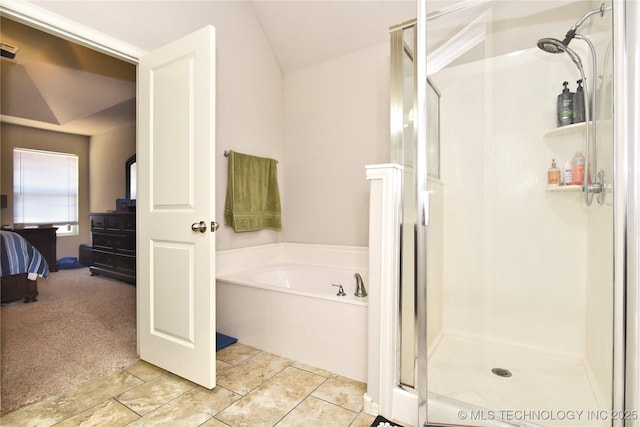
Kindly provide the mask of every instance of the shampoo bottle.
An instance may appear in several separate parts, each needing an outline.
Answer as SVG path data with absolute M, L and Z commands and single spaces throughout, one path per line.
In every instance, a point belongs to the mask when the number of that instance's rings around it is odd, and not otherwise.
M 548 169 L 547 176 L 547 181 L 548 185 L 555 186 L 561 185 L 560 184 L 560 169 L 556 167 L 555 159 L 552 159 L 551 167 Z
M 585 102 L 584 91 L 582 85 L 582 79 L 577 81 L 578 86 L 574 95 L 573 106 L 573 123 L 579 123 L 585 121 Z
M 584 183 L 585 157 L 581 152 L 577 152 L 574 157 L 572 161 L 572 183 L 576 185 L 583 185 Z
M 557 123 L 558 127 L 568 125 L 573 123 L 573 93 L 569 91 L 568 87 L 568 82 L 563 82 L 564 88 L 561 94 L 558 95 L 557 100 Z
M 571 161 L 567 160 L 564 167 L 564 185 L 572 185 L 572 166 Z

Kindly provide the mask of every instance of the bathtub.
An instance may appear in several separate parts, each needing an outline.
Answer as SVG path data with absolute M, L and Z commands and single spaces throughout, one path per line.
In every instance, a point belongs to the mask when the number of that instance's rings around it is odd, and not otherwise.
M 217 254 L 216 328 L 220 332 L 238 338 L 239 342 L 315 367 L 327 370 L 366 383 L 367 367 L 367 298 L 354 296 L 356 283 L 354 275 L 358 271 L 367 287 L 366 251 L 358 248 L 312 245 L 278 244 L 244 250 L 235 250 Z M 342 285 L 346 296 L 337 296 L 338 288 L 334 283 Z

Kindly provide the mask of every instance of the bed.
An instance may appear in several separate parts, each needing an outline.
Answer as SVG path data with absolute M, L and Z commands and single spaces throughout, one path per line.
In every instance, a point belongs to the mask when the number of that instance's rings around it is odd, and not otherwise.
M 47 262 L 37 249 L 19 234 L 4 230 L 0 230 L 0 267 L 0 275 L 1 279 L 0 290 L 0 298 L 2 303 L 23 299 L 25 303 L 37 301 L 37 277 L 47 278 L 49 271 Z

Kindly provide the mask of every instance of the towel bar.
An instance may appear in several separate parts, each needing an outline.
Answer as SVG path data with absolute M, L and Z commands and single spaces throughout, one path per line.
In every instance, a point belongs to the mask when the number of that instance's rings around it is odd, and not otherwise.
M 229 157 L 229 150 L 224 150 L 224 153 L 223 153 L 225 157 Z M 279 163 L 277 159 L 276 162 L 277 163 Z

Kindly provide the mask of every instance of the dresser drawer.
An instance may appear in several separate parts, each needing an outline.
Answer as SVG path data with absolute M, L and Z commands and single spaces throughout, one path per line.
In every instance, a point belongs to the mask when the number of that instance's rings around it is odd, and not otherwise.
M 94 232 L 92 236 L 92 244 L 94 249 L 116 252 L 123 252 L 131 255 L 135 255 L 136 248 L 135 241 L 135 234 L 127 233 L 110 234 L 108 233 L 100 233 Z
M 91 216 L 91 227 L 92 231 L 100 231 L 105 229 L 105 217 L 101 216 Z
M 106 234 L 102 234 L 94 232 L 92 235 L 92 246 L 94 250 L 101 249 L 106 249 L 108 250 L 112 248 L 112 240 L 111 242 L 112 235 Z
M 116 253 L 121 252 L 130 255 L 135 255 L 136 251 L 136 245 L 135 234 L 132 235 L 127 233 L 127 234 L 117 236 L 117 238 L 113 239 L 113 249 Z
M 127 275 L 136 276 L 136 259 L 134 256 L 120 255 L 114 255 L 114 267 L 115 271 L 123 274 Z
M 108 230 L 114 231 L 118 231 L 122 229 L 122 218 L 116 215 L 112 216 L 107 216 L 105 219 L 105 229 Z
M 126 231 L 133 231 L 135 234 L 136 226 L 136 217 L 133 215 L 127 215 L 122 217 L 121 218 L 121 230 Z
M 92 237 L 92 250 L 93 260 L 90 269 L 92 274 L 106 275 L 135 284 L 136 266 L 136 218 L 135 213 L 90 213 Z
M 93 262 L 92 266 L 100 267 L 100 268 L 112 270 L 114 269 L 115 261 L 115 256 L 110 252 L 99 250 L 94 247 L 93 252 Z

